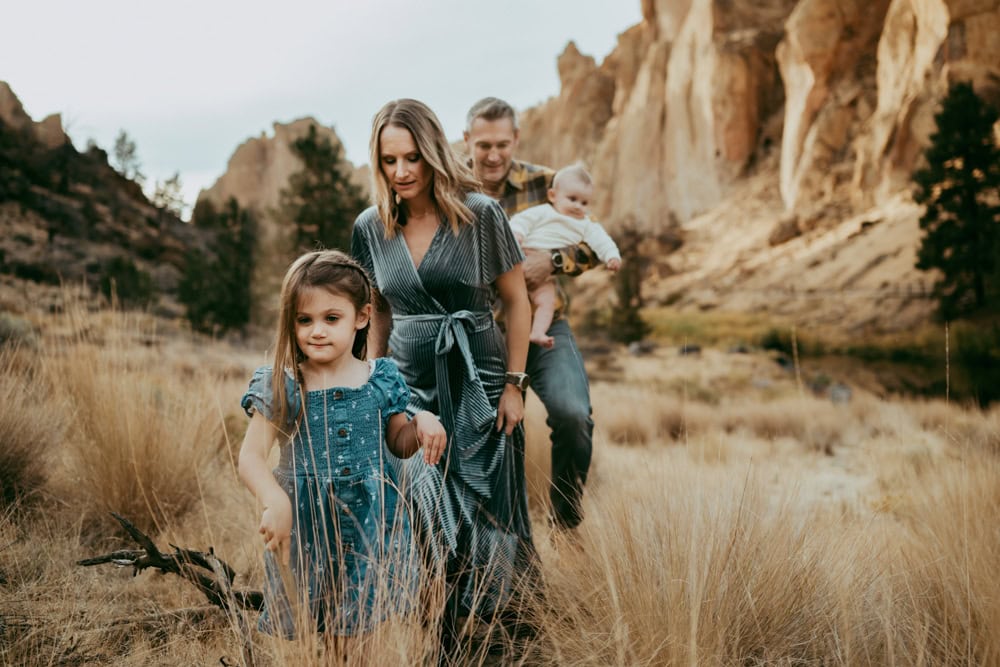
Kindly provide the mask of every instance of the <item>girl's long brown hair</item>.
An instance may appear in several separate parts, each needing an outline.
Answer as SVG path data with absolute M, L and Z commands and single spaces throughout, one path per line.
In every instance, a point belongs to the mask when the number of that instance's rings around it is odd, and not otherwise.
M 365 271 L 352 257 L 338 250 L 323 250 L 306 253 L 295 260 L 286 273 L 282 284 L 272 370 L 273 417 L 272 422 L 281 433 L 290 438 L 298 424 L 305 408 L 302 374 L 298 366 L 305 358 L 297 343 L 295 333 L 298 300 L 305 288 L 319 287 L 349 299 L 358 312 L 372 300 L 372 291 L 370 279 Z M 286 391 L 285 369 L 293 370 L 300 399 L 300 408 L 291 432 L 285 432 L 289 418 L 290 406 Z M 369 324 L 356 332 L 352 352 L 355 357 L 362 360 L 366 359 L 366 343 Z
M 461 224 L 472 224 L 475 215 L 464 205 L 466 193 L 480 190 L 481 185 L 469 167 L 457 156 L 446 138 L 440 123 L 433 111 L 422 102 L 411 99 L 399 99 L 386 103 L 374 118 L 370 143 L 371 176 L 376 207 L 385 227 L 387 237 L 392 238 L 400 229 L 401 208 L 382 169 L 380 140 L 382 131 L 390 125 L 408 130 L 422 157 L 433 170 L 433 183 L 430 195 L 438 210 L 456 234 Z

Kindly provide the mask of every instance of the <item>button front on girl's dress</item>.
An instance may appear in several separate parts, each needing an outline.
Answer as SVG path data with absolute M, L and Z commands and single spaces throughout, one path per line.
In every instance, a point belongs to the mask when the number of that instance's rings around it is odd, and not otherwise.
M 335 399 L 339 400 L 343 398 L 343 392 L 340 390 L 336 390 L 333 395 L 334 399 Z
M 340 428 L 338 431 L 338 436 L 342 437 L 346 437 L 348 431 L 344 428 Z
M 350 474 L 351 470 L 349 467 L 345 467 L 341 470 L 341 474 L 345 476 Z

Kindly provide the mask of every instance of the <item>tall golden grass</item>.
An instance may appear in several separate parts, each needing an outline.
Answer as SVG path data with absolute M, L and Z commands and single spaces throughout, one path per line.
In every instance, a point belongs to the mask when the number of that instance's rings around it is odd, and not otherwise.
M 529 398 L 527 420 L 529 501 L 544 580 L 544 597 L 529 609 L 538 633 L 528 646 L 501 656 L 467 654 L 460 664 L 603 665 L 1000 665 L 1000 580 L 995 576 L 1000 539 L 1000 410 L 982 411 L 940 401 L 886 400 L 859 390 L 847 406 L 800 393 L 794 379 L 765 358 L 706 350 L 699 361 L 655 355 L 637 364 L 623 357 L 621 380 L 594 384 L 595 458 L 584 500 L 585 522 L 572 536 L 550 531 L 547 522 L 549 448 L 541 405 Z M 235 476 L 230 456 L 245 421 L 236 403 L 261 354 L 201 339 L 140 316 L 111 312 L 68 312 L 41 325 L 40 355 L 0 354 L 0 424 L 22 424 L 21 434 L 46 427 L 37 438 L 51 444 L 48 474 L 31 482 L 40 500 L 17 513 L 0 513 L 0 664 L 35 665 L 67 664 L 168 665 L 240 663 L 242 632 L 236 620 L 218 612 L 165 614 L 201 607 L 206 601 L 181 580 L 113 569 L 80 569 L 73 561 L 124 545 L 100 514 L 112 509 L 144 524 L 160 546 L 212 547 L 238 571 L 237 587 L 260 588 L 263 580 L 254 502 Z M 433 626 L 409 615 L 386 623 L 346 645 L 348 665 L 435 664 L 439 657 Z M 250 631 L 259 665 L 329 665 L 333 649 L 314 634 L 289 643 Z M 4 440 L 0 457 L 13 451 Z M 501 632 L 497 624 L 478 631 Z
M 143 530 L 162 529 L 196 505 L 205 476 L 216 473 L 213 465 L 223 444 L 223 419 L 210 375 L 196 367 L 183 373 L 161 371 L 163 339 L 153 319 L 139 314 L 112 311 L 90 314 L 79 304 L 71 304 L 60 317 L 65 339 L 43 361 L 43 370 L 58 397 L 67 407 L 66 415 L 71 424 L 62 448 L 67 497 L 85 512 L 101 516 L 113 511 L 129 517 Z
M 29 499 L 41 489 L 53 464 L 51 453 L 63 439 L 67 427 L 66 410 L 51 396 L 52 390 L 46 377 L 40 373 L 34 351 L 11 346 L 0 349 L 0 407 L 0 460 L 0 509 Z

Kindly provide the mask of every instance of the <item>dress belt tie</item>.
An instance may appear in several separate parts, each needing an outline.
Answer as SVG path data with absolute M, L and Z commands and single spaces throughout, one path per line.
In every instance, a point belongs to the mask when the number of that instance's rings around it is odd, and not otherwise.
M 435 342 L 435 375 L 441 418 L 450 440 L 455 431 L 455 407 L 452 400 L 449 379 L 448 357 L 450 352 L 457 346 L 465 365 L 465 372 L 475 392 L 474 396 L 463 396 L 463 401 L 470 401 L 489 412 L 489 400 L 478 374 L 471 351 L 467 329 L 468 326 L 474 330 L 492 320 L 492 312 L 475 312 L 467 310 L 461 310 L 453 313 L 443 314 L 429 314 L 393 316 L 394 321 L 405 322 L 440 322 Z M 483 427 L 480 423 L 475 427 Z

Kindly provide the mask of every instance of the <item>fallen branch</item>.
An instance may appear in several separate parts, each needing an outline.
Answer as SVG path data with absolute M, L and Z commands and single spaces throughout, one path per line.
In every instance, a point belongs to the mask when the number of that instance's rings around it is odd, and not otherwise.
M 111 513 L 142 550 L 118 550 L 104 555 L 77 561 L 78 566 L 91 566 L 110 563 L 120 567 L 134 567 L 133 576 L 148 568 L 153 568 L 161 572 L 175 574 L 191 582 L 205 595 L 209 602 L 229 613 L 238 610 L 260 611 L 263 607 L 264 595 L 259 591 L 239 591 L 231 589 L 235 572 L 230 566 L 216 556 L 212 548 L 206 553 L 170 545 L 175 551 L 163 554 L 149 537 L 120 515 Z
M 264 599 L 263 593 L 256 591 L 236 591 L 231 587 L 235 574 L 234 569 L 216 556 L 212 547 L 205 553 L 170 545 L 174 549 L 173 553 L 163 554 L 151 539 L 122 516 L 112 512 L 112 516 L 116 519 L 142 550 L 118 550 L 104 555 L 77 561 L 78 566 L 91 566 L 110 563 L 120 567 L 133 567 L 133 577 L 144 569 L 154 568 L 164 573 L 173 573 L 193 583 L 215 607 L 222 609 L 234 622 L 234 629 L 240 641 L 244 666 L 254 667 L 255 663 L 249 626 L 242 612 L 246 610 L 261 611 Z M 191 615 L 199 615 L 202 609 L 180 610 Z

